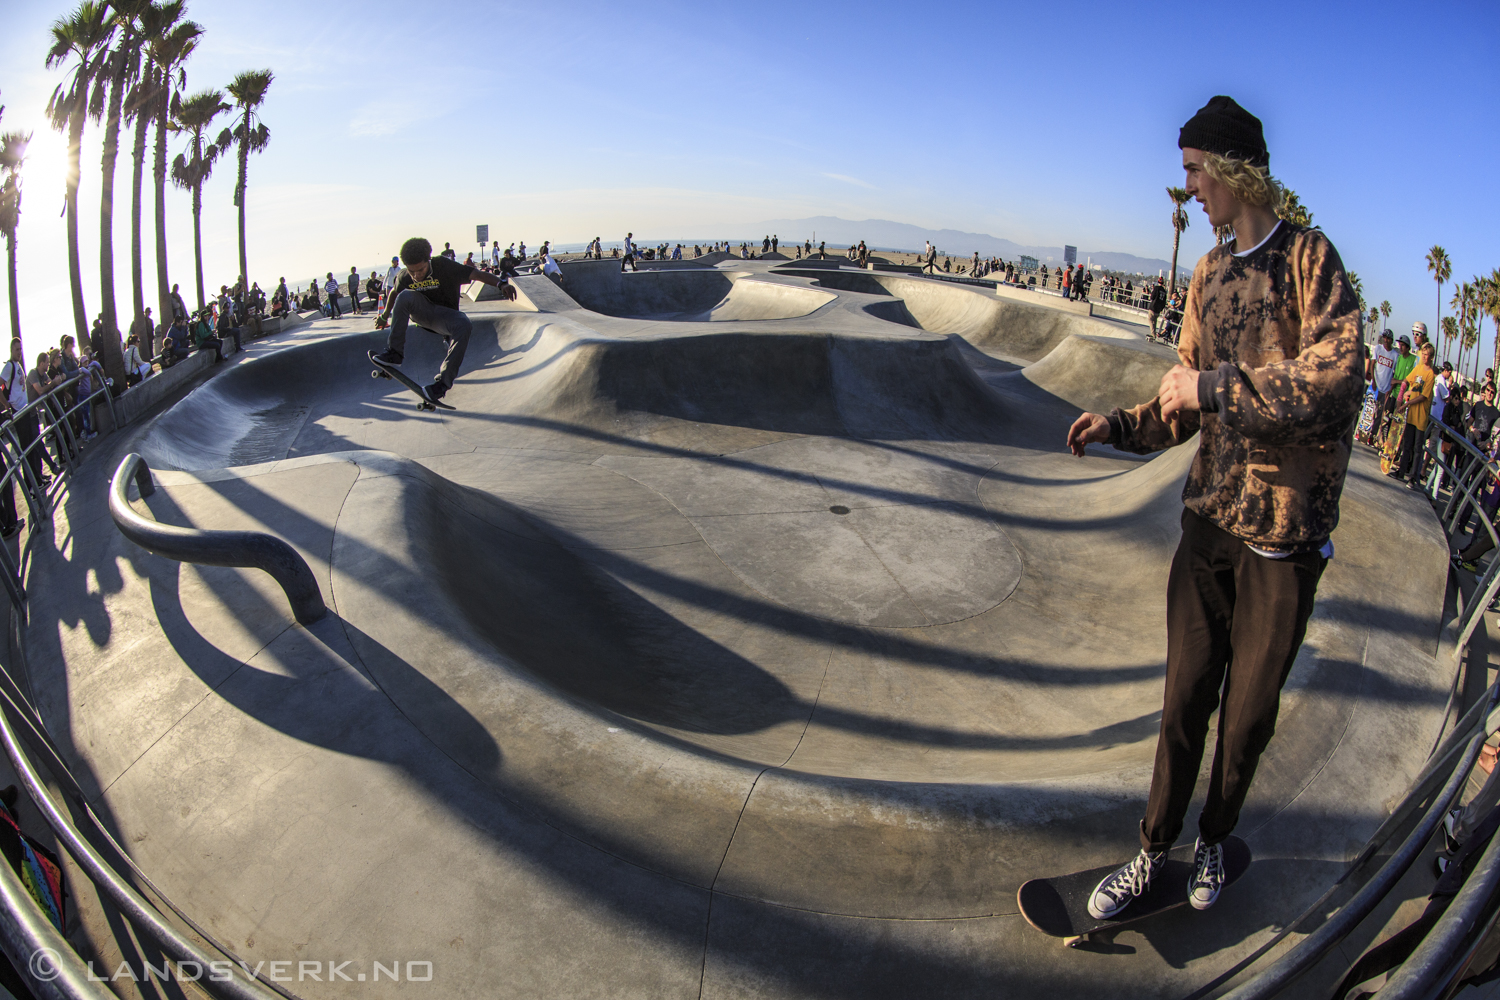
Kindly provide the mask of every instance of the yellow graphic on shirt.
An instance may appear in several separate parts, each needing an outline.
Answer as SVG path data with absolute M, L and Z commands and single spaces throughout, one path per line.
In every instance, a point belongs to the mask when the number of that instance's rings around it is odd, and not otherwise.
M 440 286 L 440 282 L 436 278 L 431 277 L 420 280 L 413 280 L 409 287 L 414 290 L 423 291 L 436 289 Z

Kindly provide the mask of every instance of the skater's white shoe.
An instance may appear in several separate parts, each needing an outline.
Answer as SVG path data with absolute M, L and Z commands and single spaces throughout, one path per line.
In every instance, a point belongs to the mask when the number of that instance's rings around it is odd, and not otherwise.
M 1114 872 L 1101 881 L 1089 899 L 1088 912 L 1096 919 L 1109 919 L 1120 913 L 1134 898 L 1146 892 L 1152 878 L 1164 867 L 1167 857 L 1166 852 L 1149 853 L 1143 849 L 1132 861 Z
M 1188 900 L 1193 909 L 1204 910 L 1210 907 L 1216 902 L 1225 880 L 1222 845 L 1205 846 L 1199 837 L 1195 849 L 1194 877 L 1189 885 Z

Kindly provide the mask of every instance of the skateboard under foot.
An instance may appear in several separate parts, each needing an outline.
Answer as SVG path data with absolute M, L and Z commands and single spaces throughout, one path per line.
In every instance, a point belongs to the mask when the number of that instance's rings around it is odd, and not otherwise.
M 1023 884 L 1018 891 L 1018 903 L 1021 914 L 1031 925 L 1049 936 L 1062 938 L 1064 946 L 1075 947 L 1096 942 L 1095 934 L 1106 934 L 1187 904 L 1187 888 L 1193 874 L 1193 844 L 1172 850 L 1164 868 L 1152 881 L 1147 891 L 1133 901 L 1113 919 L 1100 920 L 1090 915 L 1087 908 L 1088 900 L 1099 883 L 1121 865 L 1117 864 L 1049 878 L 1033 879 Z M 1248 845 L 1239 838 L 1231 837 L 1222 843 L 1226 888 L 1247 872 L 1252 860 Z

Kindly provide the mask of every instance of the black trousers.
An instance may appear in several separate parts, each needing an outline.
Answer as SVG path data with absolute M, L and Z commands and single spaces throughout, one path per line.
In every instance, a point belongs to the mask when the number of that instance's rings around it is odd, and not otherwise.
M 1210 785 L 1198 828 L 1205 845 L 1223 842 L 1234 829 L 1261 755 L 1274 734 L 1281 690 L 1303 640 L 1326 559 L 1314 552 L 1274 560 L 1251 551 L 1244 542 L 1186 508 L 1182 516 L 1183 536 L 1173 560 L 1168 585 L 1168 657 L 1162 720 L 1147 811 L 1140 828 L 1142 848 L 1152 852 L 1169 850 L 1181 832 L 1199 770 L 1211 714 L 1220 711 Z
M 40 432 L 40 423 L 37 412 L 33 409 L 20 417 L 15 424 L 18 440 L 23 450 L 37 440 Z M 42 465 L 44 460 L 54 475 L 59 472 L 59 468 L 54 462 L 43 443 L 27 452 L 27 462 L 30 467 L 36 482 L 40 483 L 42 479 Z
M 1421 447 L 1426 443 L 1427 429 L 1418 429 L 1409 421 L 1404 428 L 1398 454 L 1397 475 L 1401 478 L 1415 478 L 1414 473 L 1418 472 L 1423 458 Z

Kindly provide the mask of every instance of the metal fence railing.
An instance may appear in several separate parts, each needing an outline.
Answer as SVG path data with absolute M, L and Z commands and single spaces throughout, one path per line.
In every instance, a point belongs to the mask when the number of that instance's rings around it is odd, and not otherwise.
M 11 603 L 10 628 L 11 657 L 0 663 L 0 743 L 26 792 L 54 834 L 59 845 L 108 902 L 124 915 L 140 939 L 151 942 L 164 956 L 161 967 L 147 966 L 161 980 L 195 981 L 200 992 L 231 1000 L 297 1000 L 296 995 L 259 975 L 166 897 L 134 862 L 93 807 L 58 747 L 54 744 L 29 693 L 25 663 L 25 634 L 29 596 L 17 560 L 5 545 L 0 545 L 0 575 Z M 20 488 L 35 531 L 50 518 L 81 461 L 80 441 L 71 423 L 84 409 L 102 403 L 111 415 L 111 430 L 120 429 L 119 417 L 109 385 L 79 395 L 79 372 L 29 403 L 0 424 L 0 491 Z M 116 1000 L 106 981 L 87 966 L 4 861 L 0 861 L 0 947 L 36 997 L 52 1000 Z M 36 473 L 42 458 L 57 471 L 49 485 Z M 48 786 L 50 781 L 59 791 L 66 808 Z

